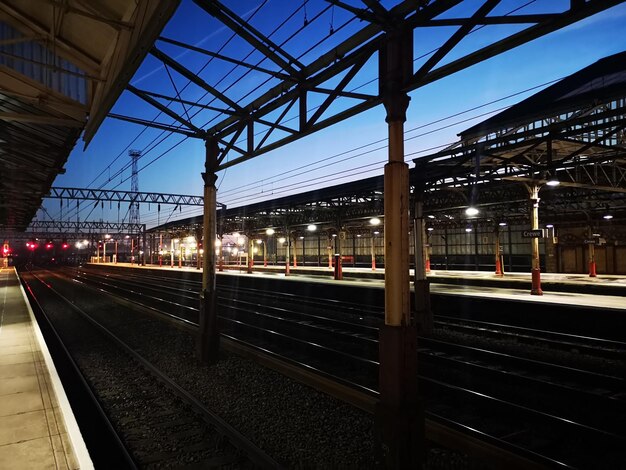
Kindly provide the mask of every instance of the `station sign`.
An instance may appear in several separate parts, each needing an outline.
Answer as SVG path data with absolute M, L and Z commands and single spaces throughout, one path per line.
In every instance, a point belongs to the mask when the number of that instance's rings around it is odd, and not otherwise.
M 592 244 L 595 245 L 597 241 L 596 239 L 585 239 L 583 243 L 585 244 L 592 245 Z
M 538 229 L 534 230 L 524 230 L 522 233 L 522 238 L 541 238 L 544 236 L 543 231 L 543 229 Z

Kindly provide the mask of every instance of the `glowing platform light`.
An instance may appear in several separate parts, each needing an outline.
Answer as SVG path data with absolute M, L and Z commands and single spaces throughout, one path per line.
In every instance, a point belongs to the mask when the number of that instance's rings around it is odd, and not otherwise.
M 479 211 L 476 207 L 470 206 L 465 210 L 465 214 L 470 217 L 478 215 Z

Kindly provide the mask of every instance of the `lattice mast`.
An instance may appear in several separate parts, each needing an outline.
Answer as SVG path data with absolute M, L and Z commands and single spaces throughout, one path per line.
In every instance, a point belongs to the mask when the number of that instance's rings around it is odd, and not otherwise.
M 137 163 L 141 155 L 141 150 L 133 150 L 129 150 L 129 155 L 132 161 L 131 184 L 131 192 L 137 193 L 139 191 L 138 176 L 138 167 Z M 129 224 L 140 224 L 139 206 L 139 202 L 131 202 L 129 212 Z

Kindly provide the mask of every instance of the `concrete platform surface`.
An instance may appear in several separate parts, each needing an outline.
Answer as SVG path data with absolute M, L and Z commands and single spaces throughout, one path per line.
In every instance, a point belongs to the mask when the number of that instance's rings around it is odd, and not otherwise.
M 0 469 L 88 469 L 93 467 L 68 401 L 47 348 L 14 269 L 2 267 L 0 271 Z

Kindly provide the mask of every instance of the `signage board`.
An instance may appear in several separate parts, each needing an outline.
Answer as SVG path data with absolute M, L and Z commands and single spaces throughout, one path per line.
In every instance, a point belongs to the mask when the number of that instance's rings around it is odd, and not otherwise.
M 534 230 L 526 230 L 522 231 L 522 238 L 539 238 L 543 237 L 543 230 L 541 229 L 538 229 Z
M 584 242 L 584 244 L 590 244 L 588 245 L 595 244 L 596 244 L 596 239 L 585 239 Z

